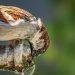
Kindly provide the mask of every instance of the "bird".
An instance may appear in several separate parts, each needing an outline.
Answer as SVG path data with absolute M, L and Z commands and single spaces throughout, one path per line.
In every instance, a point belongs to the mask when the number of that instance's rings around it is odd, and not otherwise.
M 29 70 L 31 67 L 33 72 L 34 71 L 35 65 L 34 61 L 34 57 L 38 56 L 42 54 L 46 51 L 48 47 L 50 42 L 48 33 L 47 29 L 44 24 L 41 20 L 41 18 L 37 18 L 27 11 L 21 8 L 12 6 L 8 6 L 0 5 L 0 69 L 2 70 L 6 70 L 15 72 L 17 74 L 21 74 L 23 75 L 25 71 L 26 74 L 28 70 L 29 72 Z M 32 74 L 31 71 L 30 73 Z

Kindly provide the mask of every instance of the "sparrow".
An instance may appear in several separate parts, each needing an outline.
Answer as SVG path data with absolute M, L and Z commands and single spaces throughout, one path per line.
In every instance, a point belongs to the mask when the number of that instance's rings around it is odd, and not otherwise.
M 50 42 L 48 32 L 46 28 L 40 18 L 37 18 L 27 11 L 23 9 L 17 7 L 11 6 L 6 6 L 0 5 L 0 69 L 3 70 L 12 71 L 16 73 L 16 74 L 20 74 L 24 75 L 24 73 L 30 72 L 30 75 L 33 73 L 35 66 L 34 59 L 33 61 L 34 57 L 35 57 L 42 54 L 46 51 L 48 47 Z M 31 73 L 30 71 L 31 69 Z

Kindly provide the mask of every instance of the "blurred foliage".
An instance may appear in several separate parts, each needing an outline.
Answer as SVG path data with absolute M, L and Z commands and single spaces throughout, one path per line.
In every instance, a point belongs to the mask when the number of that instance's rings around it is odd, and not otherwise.
M 57 0 L 58 1 L 52 0 L 47 0 L 49 1 L 48 4 L 49 6 L 49 2 L 51 5 L 51 3 L 55 6 L 52 8 L 56 8 L 54 9 L 55 13 L 55 16 L 53 20 L 47 23 L 47 26 L 50 38 L 51 41 L 50 46 L 47 51 L 43 56 L 40 57 L 42 58 L 38 58 L 36 62 L 37 62 L 36 71 L 34 75 L 75 75 L 75 0 L 61 0 L 63 1 Z

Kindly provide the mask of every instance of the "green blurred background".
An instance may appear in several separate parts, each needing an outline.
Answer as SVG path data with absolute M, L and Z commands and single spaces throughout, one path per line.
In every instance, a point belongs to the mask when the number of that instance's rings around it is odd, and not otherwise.
M 36 16 L 42 18 L 42 19 L 48 30 L 50 38 L 50 45 L 46 53 L 40 56 L 35 59 L 36 68 L 34 74 L 35 75 L 75 75 L 75 0 L 0 0 L 0 4 L 3 5 L 10 5 L 20 7 L 25 9 L 29 11 Z M 4 72 L 0 72 L 0 74 L 5 75 L 11 75 L 9 74 L 13 75 L 12 73 Z

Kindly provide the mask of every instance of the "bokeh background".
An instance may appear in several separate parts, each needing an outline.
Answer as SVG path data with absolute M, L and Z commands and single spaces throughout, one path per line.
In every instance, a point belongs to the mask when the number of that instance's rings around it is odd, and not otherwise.
M 8 5 L 15 6 L 26 9 L 27 10 L 31 13 L 35 15 L 36 17 L 40 17 L 43 21 L 48 30 L 50 38 L 50 45 L 46 53 L 42 55 L 41 56 L 36 58 L 35 63 L 36 63 L 36 67 L 35 71 L 33 75 L 75 75 L 75 0 L 0 0 L 0 5 Z M 9 74 L 13 75 L 12 73 L 6 72 L 0 72 L 0 75 L 11 75 Z

